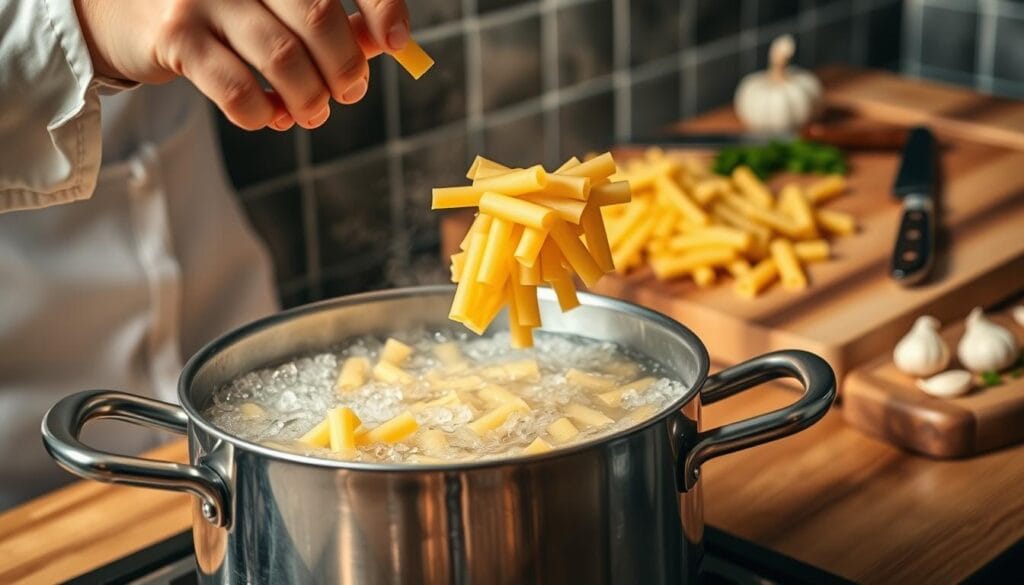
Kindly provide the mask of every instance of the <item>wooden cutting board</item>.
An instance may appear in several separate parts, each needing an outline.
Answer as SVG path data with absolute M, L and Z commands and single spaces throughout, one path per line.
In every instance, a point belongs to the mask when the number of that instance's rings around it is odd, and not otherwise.
M 873 435 L 910 450 L 935 457 L 960 457 L 980 453 L 1024 440 L 1024 376 L 1014 377 L 1014 372 L 1003 373 L 1001 384 L 989 388 L 979 384 L 966 396 L 950 399 L 934 398 L 917 389 L 914 378 L 897 370 L 889 355 L 883 355 L 853 371 L 847 376 L 843 407 L 843 417 L 853 425 Z M 1012 321 L 1009 308 L 989 316 L 992 320 L 1014 332 L 1019 342 L 1024 343 L 1024 327 Z M 953 355 L 964 330 L 962 319 L 944 328 L 941 333 Z M 950 368 L 958 367 L 954 360 Z
M 1024 288 L 1024 123 L 1024 103 L 1008 103 L 965 90 L 901 78 L 892 74 L 835 69 L 823 72 L 827 105 L 846 109 L 859 119 L 888 123 L 928 121 L 940 140 L 943 178 L 941 225 L 945 226 L 945 244 L 939 251 L 933 279 L 923 286 L 903 289 L 888 277 L 888 265 L 901 207 L 889 196 L 899 160 L 899 152 L 850 153 L 850 193 L 829 203 L 827 207 L 855 214 L 861 227 L 856 235 L 835 239 L 833 260 L 809 266 L 810 288 L 796 293 L 774 287 L 753 301 L 735 296 L 727 279 L 718 286 L 702 290 L 689 281 L 658 282 L 647 268 L 623 277 L 607 277 L 597 286 L 597 292 L 630 300 L 668 314 L 694 330 L 706 343 L 714 361 L 732 364 L 764 352 L 784 348 L 801 348 L 820 354 L 832 364 L 839 376 L 889 350 L 920 313 L 932 314 L 944 323 L 962 316 L 965 307 L 991 305 Z M 681 125 L 687 131 L 734 130 L 740 128 L 729 107 Z M 774 180 L 777 188 L 784 178 Z

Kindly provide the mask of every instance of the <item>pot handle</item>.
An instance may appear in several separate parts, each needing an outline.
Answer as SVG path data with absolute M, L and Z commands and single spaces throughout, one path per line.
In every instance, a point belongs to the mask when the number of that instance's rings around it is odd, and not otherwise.
M 44 446 L 61 467 L 78 476 L 103 482 L 186 492 L 199 497 L 204 518 L 220 528 L 227 525 L 228 490 L 223 481 L 213 470 L 205 467 L 112 454 L 88 447 L 79 440 L 80 431 L 87 422 L 94 419 L 109 418 L 183 434 L 187 431 L 188 417 L 181 408 L 173 404 L 120 392 L 103 390 L 90 390 L 64 397 L 43 416 L 42 429 Z
M 685 455 L 682 467 L 684 490 L 692 489 L 699 477 L 700 466 L 712 458 L 782 438 L 795 433 L 815 423 L 826 413 L 836 397 L 836 378 L 833 370 L 821 357 L 802 350 L 782 350 L 756 357 L 708 377 L 701 390 L 702 404 L 711 404 L 768 381 L 784 377 L 791 377 L 800 381 L 804 388 L 804 394 L 792 405 L 745 420 L 727 424 L 698 433 Z

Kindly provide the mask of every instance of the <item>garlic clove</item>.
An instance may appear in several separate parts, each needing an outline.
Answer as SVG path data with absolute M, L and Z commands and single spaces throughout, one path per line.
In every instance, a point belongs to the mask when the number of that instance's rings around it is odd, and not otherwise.
M 1024 305 L 1017 305 L 1012 311 L 1012 315 L 1015 322 L 1020 326 L 1024 327 Z
M 909 375 L 917 377 L 927 377 L 940 372 L 947 367 L 950 359 L 950 350 L 938 332 L 940 325 L 939 321 L 933 317 L 925 315 L 918 318 L 911 329 L 896 345 L 893 352 L 893 361 L 897 369 Z
M 957 355 L 961 364 L 973 372 L 994 371 L 998 372 L 1011 365 L 1016 361 L 1019 353 L 1019 346 L 1015 336 L 1012 332 L 988 319 L 980 307 L 975 307 L 966 319 L 966 330 L 958 345 Z
M 960 396 L 969 392 L 972 386 L 972 374 L 965 370 L 949 370 L 925 379 L 919 379 L 916 383 L 917 387 L 922 391 L 932 396 L 940 398 L 948 398 Z

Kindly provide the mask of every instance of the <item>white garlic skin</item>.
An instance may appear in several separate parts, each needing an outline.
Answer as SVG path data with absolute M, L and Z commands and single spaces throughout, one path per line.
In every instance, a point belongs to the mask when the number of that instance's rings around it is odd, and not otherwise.
M 734 110 L 746 128 L 754 132 L 775 133 L 796 131 L 821 111 L 823 90 L 820 82 L 814 74 L 801 68 L 788 65 L 795 51 L 795 45 L 792 35 L 784 35 L 772 41 L 769 51 L 770 69 L 752 73 L 743 77 L 738 85 L 734 99 Z
M 1024 305 L 1017 305 L 1012 311 L 1012 315 L 1017 324 L 1024 328 Z
M 945 369 L 950 360 L 950 351 L 945 342 L 938 333 L 939 321 L 933 317 L 925 315 L 918 318 L 911 329 L 896 345 L 893 352 L 893 361 L 898 370 L 916 377 L 928 377 Z
M 971 311 L 966 320 L 966 330 L 958 345 L 957 354 L 960 363 L 973 372 L 999 371 L 1013 364 L 1018 357 L 1019 347 L 1016 339 L 1012 332 L 988 319 L 984 314 L 981 308 L 977 307 Z
M 943 398 L 949 398 L 963 395 L 969 392 L 972 386 L 972 374 L 965 370 L 949 370 L 926 379 L 921 379 L 917 380 L 917 387 L 922 391 L 932 396 Z

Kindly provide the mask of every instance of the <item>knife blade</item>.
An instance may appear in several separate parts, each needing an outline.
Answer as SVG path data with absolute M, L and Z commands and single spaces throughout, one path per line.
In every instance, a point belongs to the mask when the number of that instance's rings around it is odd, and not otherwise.
M 937 171 L 937 162 L 934 136 L 928 128 L 918 127 L 911 130 L 904 148 L 902 160 L 893 188 L 893 196 L 903 202 L 903 208 L 891 262 L 891 277 L 902 285 L 911 286 L 922 282 L 927 276 L 933 264 L 935 236 L 935 204 Z

